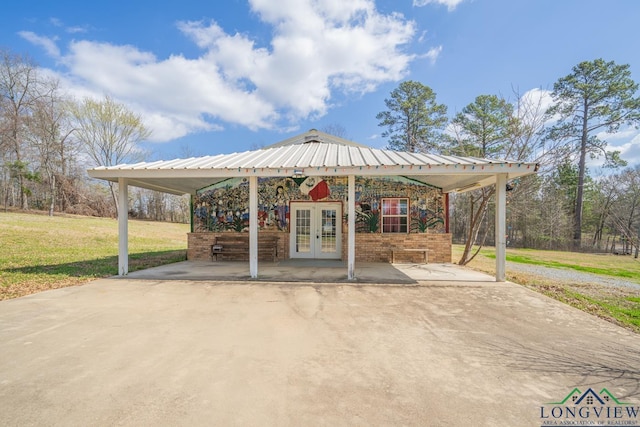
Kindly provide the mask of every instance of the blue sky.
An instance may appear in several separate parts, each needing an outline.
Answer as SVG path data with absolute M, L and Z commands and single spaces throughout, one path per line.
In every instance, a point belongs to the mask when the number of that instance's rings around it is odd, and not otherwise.
M 351 140 L 381 148 L 387 145 L 375 115 L 385 109 L 384 100 L 402 80 L 416 80 L 433 88 L 439 102 L 447 105 L 451 116 L 482 94 L 500 94 L 513 99 L 513 88 L 521 94 L 533 90 L 542 95 L 581 61 L 602 58 L 631 66 L 632 77 L 640 83 L 640 54 L 637 22 L 640 17 L 640 0 L 319 0 L 135 1 L 113 0 L 109 2 L 63 1 L 9 2 L 0 16 L 0 47 L 31 56 L 44 71 L 58 78 L 67 92 L 75 97 L 110 95 L 140 114 L 154 134 L 144 145 L 154 159 L 236 152 L 268 145 L 314 128 L 339 125 Z M 635 129 L 607 139 L 631 165 L 640 164 L 640 137 Z

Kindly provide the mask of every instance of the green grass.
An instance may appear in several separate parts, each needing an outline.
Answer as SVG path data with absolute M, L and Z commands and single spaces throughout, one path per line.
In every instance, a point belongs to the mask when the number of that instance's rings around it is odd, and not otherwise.
M 84 283 L 93 279 L 117 274 L 118 225 L 115 219 L 72 216 L 49 216 L 35 214 L 4 212 L 0 214 L 0 240 L 2 247 L 0 254 L 0 299 L 12 298 L 39 291 Z M 129 267 L 131 271 L 186 259 L 186 235 L 189 230 L 189 225 L 138 221 L 131 220 L 129 224 Z
M 563 268 L 606 276 L 628 279 L 640 283 L 640 263 L 629 256 L 582 254 L 572 258 L 570 262 L 563 262 L 551 259 L 540 258 L 540 253 L 545 253 L 550 251 L 537 251 L 535 257 L 526 254 L 518 253 L 513 253 L 510 251 L 531 251 L 524 249 L 509 250 L 506 256 L 506 260 L 512 262 L 556 268 Z M 489 258 L 495 259 L 495 253 L 484 253 Z M 553 253 L 548 256 L 557 256 L 557 253 Z M 600 264 L 609 264 L 607 265 L 598 265 Z
M 575 300 L 579 303 L 578 308 L 585 310 L 590 308 L 605 315 L 611 316 L 620 323 L 626 325 L 631 326 L 632 328 L 640 331 L 640 298 L 632 297 L 620 297 L 616 298 L 606 297 L 596 297 L 585 295 L 579 292 L 566 289 L 564 291 L 568 298 L 566 302 L 570 303 Z
M 636 289 L 615 287 L 560 280 L 553 280 L 540 275 L 510 271 L 507 268 L 507 279 L 580 309 L 640 333 L 640 294 Z M 630 256 L 605 255 L 509 248 L 507 254 L 507 261 L 554 268 L 560 268 L 592 273 L 613 278 L 619 278 L 640 284 L 640 261 Z M 495 248 L 482 248 L 478 256 L 467 266 L 491 274 L 495 274 Z M 461 257 L 463 248 L 461 245 L 453 245 L 453 260 L 457 261 Z
M 81 284 L 94 279 L 117 274 L 118 222 L 113 219 L 72 216 L 49 216 L 33 214 L 0 212 L 0 300 L 17 297 L 40 291 Z M 640 333 L 640 295 L 637 290 L 590 285 L 552 280 L 533 274 L 507 272 L 508 280 L 515 282 Z M 186 236 L 189 230 L 189 225 L 138 221 L 131 220 L 129 224 L 129 267 L 131 271 L 183 260 L 186 256 Z M 629 280 L 640 283 L 640 261 L 627 256 L 599 255 L 509 248 L 506 255 L 509 261 L 556 268 L 566 268 Z M 495 256 L 493 248 L 485 248 L 468 266 L 495 275 Z M 453 251 L 454 261 L 461 257 L 462 247 L 454 244 Z

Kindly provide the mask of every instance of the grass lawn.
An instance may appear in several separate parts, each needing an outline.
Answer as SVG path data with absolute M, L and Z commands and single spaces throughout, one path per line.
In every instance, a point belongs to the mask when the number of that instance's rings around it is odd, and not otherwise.
M 70 216 L 49 216 L 38 214 L 0 212 L 0 300 L 17 297 L 45 290 L 81 284 L 94 279 L 117 274 L 118 226 L 116 219 Z M 525 286 L 578 308 L 634 330 L 640 333 L 640 292 L 630 289 L 568 281 L 553 280 L 534 274 L 507 271 L 507 279 Z M 133 271 L 186 259 L 188 225 L 129 220 L 129 270 Z M 640 261 L 628 256 L 598 255 L 523 249 L 507 249 L 507 261 L 588 272 L 640 283 Z M 493 247 L 482 250 L 468 267 L 495 275 L 495 256 Z M 462 245 L 453 245 L 453 260 L 457 261 L 462 253 Z
M 520 284 L 575 307 L 613 322 L 640 333 L 640 292 L 632 289 L 584 283 L 580 281 L 553 280 L 536 274 L 518 272 L 507 269 L 507 280 Z M 640 261 L 630 256 L 622 256 L 578 253 L 508 248 L 507 253 L 507 260 L 513 262 L 586 272 L 633 282 L 640 284 Z M 483 248 L 475 259 L 467 267 L 495 275 L 495 255 L 494 248 Z M 453 245 L 453 258 L 454 262 L 461 258 L 463 245 Z
M 81 284 L 93 279 L 117 274 L 118 222 L 114 219 L 73 216 L 50 216 L 28 213 L 0 212 L 0 243 L 2 247 L 0 254 L 0 300 L 17 297 L 45 290 Z M 190 225 L 129 220 L 129 268 L 132 271 L 186 259 L 187 234 Z

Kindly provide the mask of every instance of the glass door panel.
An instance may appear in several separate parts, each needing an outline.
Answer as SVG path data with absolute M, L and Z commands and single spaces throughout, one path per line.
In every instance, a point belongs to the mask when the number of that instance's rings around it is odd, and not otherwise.
M 321 209 L 321 234 L 320 251 L 323 253 L 335 253 L 337 249 L 336 244 L 337 231 L 336 222 L 336 217 L 337 213 L 336 209 Z
M 295 251 L 298 253 L 312 253 L 312 240 L 311 231 L 312 209 L 296 209 L 295 216 Z
M 291 231 L 290 242 L 291 250 L 289 255 L 293 258 L 318 258 L 341 259 L 341 204 L 335 203 L 291 202 Z

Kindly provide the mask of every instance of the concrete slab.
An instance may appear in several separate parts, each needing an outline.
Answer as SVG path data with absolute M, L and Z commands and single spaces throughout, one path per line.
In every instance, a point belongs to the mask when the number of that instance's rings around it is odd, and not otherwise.
M 352 281 L 347 280 L 347 267 L 345 262 L 337 260 L 289 260 L 274 263 L 265 261 L 259 264 L 259 277 L 251 280 L 248 262 L 210 261 L 184 261 L 130 273 L 126 278 L 162 280 L 238 281 L 289 282 L 387 284 L 415 284 L 425 281 L 491 282 L 496 280 L 491 276 L 452 264 L 400 264 L 378 263 L 357 263 L 355 271 L 356 280 Z
M 127 425 L 281 425 L 399 425 L 462 426 L 479 425 L 542 426 L 541 405 L 562 399 L 574 388 L 600 390 L 604 387 L 624 402 L 640 403 L 640 339 L 637 335 L 514 284 L 479 281 L 436 280 L 402 284 L 242 282 L 158 280 L 140 273 L 138 278 L 99 280 L 80 287 L 66 288 L 0 302 L 0 426 L 45 425 L 76 426 Z

